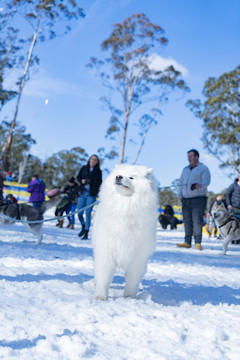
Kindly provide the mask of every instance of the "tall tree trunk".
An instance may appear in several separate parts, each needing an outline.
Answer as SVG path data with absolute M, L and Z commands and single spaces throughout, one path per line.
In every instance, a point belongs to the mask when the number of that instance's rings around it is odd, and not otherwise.
M 133 92 L 134 88 L 137 78 L 134 78 L 132 82 L 132 83 L 131 87 L 128 88 L 129 92 L 129 98 L 128 100 L 127 95 L 128 91 L 126 91 L 125 96 L 124 103 L 125 101 L 125 122 L 123 138 L 121 152 L 120 162 L 121 164 L 124 163 L 124 154 L 126 142 L 127 132 L 129 121 L 130 111 L 131 109 Z
M 129 117 L 129 110 L 127 110 L 125 122 L 124 131 L 122 145 L 121 149 L 121 153 L 120 162 L 121 164 L 124 163 L 124 155 L 126 140 L 127 132 Z
M 11 148 L 14 133 L 14 129 L 16 125 L 16 121 L 20 102 L 22 93 L 26 80 L 27 73 L 29 68 L 30 62 L 32 55 L 33 49 L 36 42 L 36 40 L 38 33 L 39 32 L 35 31 L 33 37 L 30 47 L 27 60 L 24 71 L 19 88 L 19 89 L 16 106 L 13 120 L 11 124 L 11 128 L 6 142 L 5 149 L 3 154 L 2 161 L 1 171 L 4 172 L 6 169 L 8 159 Z
M 4 172 L 6 170 L 8 158 L 11 147 L 13 136 L 15 126 L 16 122 L 15 119 L 14 119 L 11 124 L 11 126 L 9 134 L 5 144 L 3 156 L 2 161 L 1 171 Z

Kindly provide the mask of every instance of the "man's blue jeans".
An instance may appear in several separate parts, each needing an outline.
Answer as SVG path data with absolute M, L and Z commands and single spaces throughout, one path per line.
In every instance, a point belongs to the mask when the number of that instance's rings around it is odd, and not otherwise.
M 206 205 L 207 201 L 207 197 L 197 197 L 193 198 L 184 198 L 182 201 L 182 205 L 183 219 L 185 231 L 185 242 L 189 244 L 191 244 L 192 240 L 192 236 L 194 236 L 195 242 L 196 243 L 201 243 L 202 237 L 203 218 Z
M 80 195 L 79 199 L 78 197 L 77 209 L 79 210 L 84 207 L 93 204 L 96 200 L 96 196 L 90 196 L 89 191 L 87 191 Z M 83 215 L 83 211 L 78 213 L 78 217 L 81 224 L 81 225 L 85 225 L 85 229 L 88 230 L 90 229 L 91 221 L 91 217 L 92 207 L 87 208 L 89 209 L 84 210 L 86 215 L 86 224 L 85 224 Z

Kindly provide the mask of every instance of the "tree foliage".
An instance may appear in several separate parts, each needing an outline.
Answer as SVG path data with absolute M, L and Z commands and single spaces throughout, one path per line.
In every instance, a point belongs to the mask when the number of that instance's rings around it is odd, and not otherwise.
M 15 127 L 14 136 L 11 148 L 8 159 L 7 164 L 6 170 L 11 170 L 17 178 L 19 169 L 19 164 L 23 161 L 24 155 L 28 153 L 32 145 L 36 143 L 30 134 L 26 133 L 26 129 L 25 126 L 16 124 L 18 125 Z M 4 147 L 8 136 L 10 127 L 11 127 L 11 123 L 4 120 L 0 125 L 0 152 L 4 151 Z
M 204 130 L 202 140 L 205 147 L 209 153 L 214 155 L 220 161 L 220 167 L 229 170 L 229 175 L 239 176 L 240 160 L 240 65 L 234 70 L 224 74 L 218 78 L 211 77 L 205 82 L 203 90 L 204 102 L 197 100 L 191 100 L 187 102 L 187 106 L 193 111 L 194 115 L 203 121 L 203 128 Z
M 24 155 L 23 159 L 20 164 L 19 162 L 18 180 L 19 183 L 23 183 L 27 184 L 31 181 L 34 174 L 38 174 L 40 178 L 44 178 L 45 176 L 43 168 L 43 164 L 41 160 L 38 157 L 31 154 L 26 154 L 28 155 Z
M 152 125 L 157 123 L 157 116 L 161 113 L 160 109 L 160 105 L 166 102 L 171 92 L 176 89 L 183 91 L 187 91 L 188 89 L 179 72 L 171 66 L 162 71 L 154 69 L 152 65 L 153 48 L 158 52 L 161 47 L 166 45 L 168 41 L 164 34 L 164 30 L 158 25 L 151 23 L 149 19 L 143 14 L 134 14 L 122 22 L 114 25 L 114 29 L 109 38 L 102 42 L 102 50 L 108 53 L 108 57 L 102 60 L 92 57 L 88 66 L 93 69 L 97 70 L 102 82 L 110 91 L 109 96 L 103 96 L 101 99 L 111 114 L 109 125 L 106 136 L 114 140 L 120 135 L 121 149 L 120 161 L 124 162 L 126 158 L 125 153 L 126 141 L 128 135 L 130 120 L 135 112 L 137 116 L 136 124 L 138 127 L 140 139 L 140 149 L 134 162 L 136 162 L 142 148 L 147 133 Z
M 160 187 L 159 193 L 160 205 L 162 206 L 171 205 L 171 206 L 175 205 L 179 205 L 179 201 L 178 197 L 171 188 L 167 187 L 162 189 Z
M 18 85 L 17 99 L 14 116 L 12 121 L 10 130 L 2 160 L 2 171 L 5 170 L 11 146 L 17 119 L 18 111 L 22 94 L 26 81 L 29 76 L 29 67 L 35 62 L 40 61 L 34 53 L 35 46 L 40 42 L 53 39 L 59 31 L 58 26 L 60 22 L 65 23 L 73 20 L 77 20 L 84 15 L 81 7 L 80 8 L 75 0 L 30 0 L 26 1 L 22 0 L 5 0 L 3 10 L 0 14 L 1 27 L 5 26 L 6 19 L 9 14 L 17 21 L 19 20 L 20 16 L 30 25 L 31 29 L 30 33 L 27 33 L 28 45 L 29 46 L 26 52 L 26 56 L 23 56 L 24 60 L 24 68 L 19 80 Z M 68 23 L 65 27 L 65 33 L 71 29 Z M 7 42 L 5 47 L 8 47 Z
M 76 177 L 79 171 L 81 166 L 85 165 L 88 159 L 88 155 L 84 149 L 79 147 L 75 147 L 70 150 L 62 150 L 54 154 L 47 159 L 43 166 L 44 180 L 48 187 L 63 186 L 68 182 L 69 178 L 73 176 Z
M 177 192 L 177 188 L 179 180 L 180 179 L 177 179 L 172 182 L 170 187 L 160 187 L 159 190 L 159 194 L 160 204 L 161 206 L 172 205 L 170 206 L 176 205 L 181 206 L 181 202 L 178 197 Z

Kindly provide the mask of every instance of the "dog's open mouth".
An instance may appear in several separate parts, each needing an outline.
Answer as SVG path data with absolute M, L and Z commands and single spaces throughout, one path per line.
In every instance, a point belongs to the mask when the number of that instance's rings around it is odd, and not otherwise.
M 219 216 L 219 214 L 214 213 L 213 215 L 214 219 L 217 219 Z
M 121 183 L 121 181 L 119 182 L 120 181 L 116 181 L 115 184 L 121 186 L 122 186 L 127 189 L 129 189 L 129 187 Z

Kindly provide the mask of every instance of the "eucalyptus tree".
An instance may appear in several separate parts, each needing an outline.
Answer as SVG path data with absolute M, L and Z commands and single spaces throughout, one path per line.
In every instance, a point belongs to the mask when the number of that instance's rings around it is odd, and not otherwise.
M 44 179 L 45 177 L 43 165 L 43 163 L 41 159 L 29 153 L 25 153 L 27 154 L 24 154 L 23 159 L 19 164 L 18 181 L 18 183 L 23 183 L 27 184 L 31 181 L 34 174 L 38 174 L 40 178 Z
M 161 70 L 154 68 L 152 56 L 168 43 L 167 39 L 164 35 L 164 30 L 158 25 L 152 23 L 143 13 L 132 15 L 120 23 L 114 25 L 112 33 L 101 45 L 102 50 L 108 53 L 107 57 L 103 59 L 91 58 L 88 67 L 95 70 L 100 77 L 102 84 L 108 88 L 109 94 L 101 97 L 101 99 L 111 115 L 108 129 L 105 136 L 114 140 L 119 136 L 121 145 L 120 163 L 124 162 L 126 157 L 125 154 L 126 142 L 129 130 L 129 126 L 135 119 L 135 125 L 137 125 L 140 137 L 140 145 L 138 153 L 134 162 L 136 162 L 144 143 L 147 134 L 152 125 L 157 123 L 158 114 L 161 114 L 161 105 L 167 101 L 170 94 L 175 90 L 185 91 L 189 90 L 186 84 L 181 77 L 181 73 L 171 65 L 165 69 Z
M 204 129 L 202 139 L 204 146 L 210 154 L 214 155 L 220 163 L 220 167 L 227 170 L 230 177 L 240 175 L 239 169 L 240 167 L 240 66 L 237 66 L 236 69 L 222 75 L 218 78 L 211 77 L 204 83 L 203 92 L 204 100 L 188 100 L 187 105 L 197 118 L 202 119 L 203 129 Z
M 19 19 L 20 16 L 30 25 L 30 29 L 27 34 L 27 37 L 29 46 L 26 52 L 26 55 L 24 68 L 18 83 L 18 92 L 15 110 L 13 119 L 11 123 L 11 127 L 2 161 L 2 170 L 4 170 L 6 166 L 8 155 L 10 150 L 20 102 L 24 86 L 29 75 L 29 67 L 35 62 L 40 62 L 37 56 L 34 52 L 36 45 L 41 42 L 55 38 L 60 32 L 63 27 L 58 25 L 65 23 L 64 34 L 71 30 L 69 23 L 75 20 L 75 21 L 84 16 L 82 8 L 78 4 L 78 0 L 27 0 L 29 1 L 21 0 L 5 0 L 2 10 L 3 17 L 8 12 L 14 12 L 15 19 Z
M 176 205 L 180 205 L 180 202 L 178 197 L 175 192 L 170 188 L 172 187 L 165 187 L 161 188 L 160 186 L 159 191 L 159 195 L 160 205 L 163 206 L 169 205 L 173 206 Z
M 26 133 L 26 127 L 18 123 L 15 127 L 14 135 L 11 148 L 9 154 L 6 164 L 6 170 L 11 170 L 17 177 L 19 172 L 19 164 L 23 162 L 25 154 L 29 153 L 31 146 L 35 144 L 36 142 L 29 133 Z M 6 120 L 3 120 L 0 125 L 0 153 L 3 150 L 6 143 L 11 126 L 11 122 L 7 122 Z
M 61 186 L 65 185 L 72 176 L 76 177 L 79 171 L 81 166 L 85 165 L 88 159 L 88 154 L 83 148 L 79 147 L 75 147 L 70 150 L 62 150 L 56 153 L 51 156 L 45 161 L 43 166 L 44 172 L 44 179 L 48 187 L 55 186 Z

